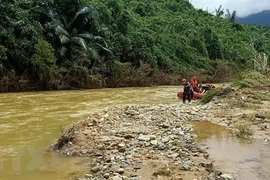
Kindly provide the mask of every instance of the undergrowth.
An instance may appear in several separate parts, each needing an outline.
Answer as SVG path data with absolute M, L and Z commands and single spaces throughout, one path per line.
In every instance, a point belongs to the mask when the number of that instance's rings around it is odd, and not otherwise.
M 240 89 L 243 88 L 269 88 L 270 86 L 270 79 L 264 75 L 256 71 L 245 71 L 241 73 L 240 73 L 237 79 L 232 85 L 232 86 L 237 87 Z
M 217 88 L 212 89 L 205 95 L 203 97 L 200 102 L 204 104 L 209 102 L 216 96 L 221 96 L 229 94 L 230 92 L 235 90 L 237 91 L 246 87 L 250 95 L 255 100 L 261 100 L 263 96 L 265 100 L 267 95 L 268 94 L 264 94 L 259 97 L 257 91 L 264 90 L 267 90 L 270 86 L 270 78 L 256 71 L 245 71 L 241 73 L 240 73 L 237 78 L 231 85 L 226 87 L 222 86 Z

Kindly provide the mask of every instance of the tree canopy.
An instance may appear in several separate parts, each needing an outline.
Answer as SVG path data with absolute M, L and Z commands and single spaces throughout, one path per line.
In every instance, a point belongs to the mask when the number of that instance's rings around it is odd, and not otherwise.
M 217 8 L 214 15 L 200 9 L 196 9 L 186 0 L 58 0 L 26 0 L 22 1 L 16 0 L 3 0 L 0 6 L 1 10 L 0 19 L 0 77 L 7 77 L 11 72 L 15 72 L 14 76 L 27 78 L 29 87 L 34 84 L 45 89 L 63 89 L 95 87 L 97 82 L 109 85 L 112 79 L 122 73 L 125 77 L 126 67 L 135 70 L 147 64 L 149 67 L 148 71 L 158 71 L 173 75 L 184 75 L 190 71 L 213 76 L 221 63 L 237 70 L 251 67 L 254 52 L 263 53 L 268 56 L 270 52 L 270 31 L 266 28 L 241 24 L 235 21 L 236 12 L 231 13 L 227 9 L 226 18 L 222 18 L 224 11 L 221 6 Z M 99 78 L 96 82 L 92 80 Z

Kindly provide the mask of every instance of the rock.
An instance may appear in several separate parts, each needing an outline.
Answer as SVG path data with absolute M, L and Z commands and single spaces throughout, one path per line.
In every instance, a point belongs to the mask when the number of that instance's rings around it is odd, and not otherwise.
M 153 116 L 152 115 L 151 120 L 156 121 L 154 120 L 158 120 L 158 117 L 157 116 Z
M 176 180 L 184 180 L 183 177 L 179 176 L 177 176 L 173 179 Z
M 141 133 L 137 139 L 140 141 L 150 141 L 150 137 L 147 135 L 143 135 Z
M 166 145 L 162 143 L 158 145 L 158 150 L 165 150 L 166 149 Z
M 171 154 L 170 157 L 175 158 L 176 158 L 180 155 L 177 153 L 173 153 L 175 154 Z
M 168 137 L 164 137 L 161 141 L 166 144 L 167 143 L 170 141 L 170 136 L 166 136 Z
M 255 121 L 259 121 L 257 122 L 262 123 L 264 122 L 264 118 L 260 117 L 255 117 Z
M 149 138 L 150 136 L 150 140 L 156 140 L 156 136 L 154 135 L 150 135 Z
M 127 146 L 123 143 L 121 143 L 117 145 L 119 148 L 125 148 Z
M 112 176 L 114 177 L 110 177 L 109 180 L 121 180 L 123 179 L 119 176 Z
M 101 166 L 94 166 L 91 170 L 91 172 L 95 173 L 99 172 L 102 168 Z
M 180 136 L 184 136 L 185 134 L 185 132 L 184 131 L 180 131 L 179 134 Z
M 85 173 L 84 178 L 92 178 L 94 176 L 91 174 L 86 174 Z
M 158 143 L 158 141 L 157 140 L 153 140 L 149 142 L 152 144 L 150 145 L 157 145 Z
M 118 151 L 121 152 L 125 152 L 126 151 L 125 147 L 127 146 L 123 143 L 121 143 L 117 145 L 118 147 Z
M 108 173 L 106 173 L 102 176 L 107 179 L 110 177 L 110 174 Z
M 209 177 L 208 175 L 208 180 L 216 180 L 216 175 L 214 173 L 210 173 Z
M 122 178 L 121 176 L 122 180 L 131 180 L 126 176 L 122 176 Z
M 92 133 L 92 131 L 90 130 L 86 130 L 82 133 L 84 133 L 84 135 L 91 135 Z
M 160 125 L 160 127 L 165 128 L 169 128 L 170 126 L 170 124 L 166 123 L 164 123 Z
M 183 180 L 182 173 L 179 169 L 187 171 L 192 170 L 192 172 L 199 180 L 209 165 L 213 169 L 212 164 L 206 163 L 200 164 L 206 168 L 197 167 L 192 161 L 193 156 L 202 156 L 198 160 L 203 158 L 206 154 L 194 142 L 195 136 L 192 132 L 193 126 L 189 124 L 189 120 L 202 120 L 211 118 L 208 113 L 212 105 L 197 105 L 193 103 L 183 107 L 181 103 L 169 105 L 147 105 L 139 106 L 129 105 L 122 107 L 107 108 L 106 110 L 95 113 L 91 117 L 89 121 L 79 123 L 79 128 L 76 127 L 75 136 L 84 140 L 86 142 L 73 143 L 63 148 L 60 152 L 70 155 L 74 152 L 79 152 L 79 156 L 93 156 L 93 162 L 97 165 L 91 169 L 89 178 L 85 178 L 82 180 L 96 180 L 101 179 L 122 180 L 126 179 L 135 180 L 140 178 L 141 173 L 138 169 L 144 168 L 143 164 L 153 165 L 148 161 L 160 161 L 161 165 L 166 161 L 167 168 L 173 166 L 172 177 L 167 177 L 177 180 Z M 97 125 L 91 124 L 91 126 L 86 126 L 92 118 L 98 121 Z M 122 175 L 128 174 L 129 178 Z M 133 176 L 129 173 L 137 173 Z M 216 178 L 220 177 L 215 173 Z
M 130 139 L 135 137 L 134 136 L 130 134 L 128 134 L 124 135 L 125 140 L 126 139 Z
M 117 173 L 122 174 L 126 171 L 122 168 L 119 168 L 117 171 Z
M 76 151 L 73 151 L 71 154 L 71 156 L 80 156 L 80 153 Z
M 182 170 L 183 170 L 187 171 L 191 169 L 192 161 L 187 161 L 183 163 L 181 169 Z
M 220 176 L 222 180 L 233 180 L 233 177 L 231 175 L 227 174 L 223 174 Z

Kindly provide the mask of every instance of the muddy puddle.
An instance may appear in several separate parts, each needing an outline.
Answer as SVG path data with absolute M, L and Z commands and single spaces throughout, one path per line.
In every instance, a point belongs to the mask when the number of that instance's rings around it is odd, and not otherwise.
M 237 180 L 270 180 L 270 147 L 269 142 L 265 142 L 264 140 L 256 139 L 250 142 L 246 141 L 242 141 L 232 136 L 230 132 L 222 126 L 217 125 L 210 122 L 194 122 L 194 133 L 198 136 L 197 140 L 202 148 L 207 148 L 211 159 L 213 159 L 215 166 L 220 170 L 225 173 L 231 174 Z

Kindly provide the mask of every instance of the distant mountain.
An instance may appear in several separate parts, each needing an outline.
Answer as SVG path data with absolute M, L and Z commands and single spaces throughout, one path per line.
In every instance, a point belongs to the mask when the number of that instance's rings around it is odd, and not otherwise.
M 267 11 L 263 11 L 259 13 L 253 14 L 250 15 L 244 18 L 239 18 L 239 17 L 235 19 L 238 21 L 238 22 L 247 24 L 252 25 L 253 25 L 270 26 L 270 10 L 265 10 Z

